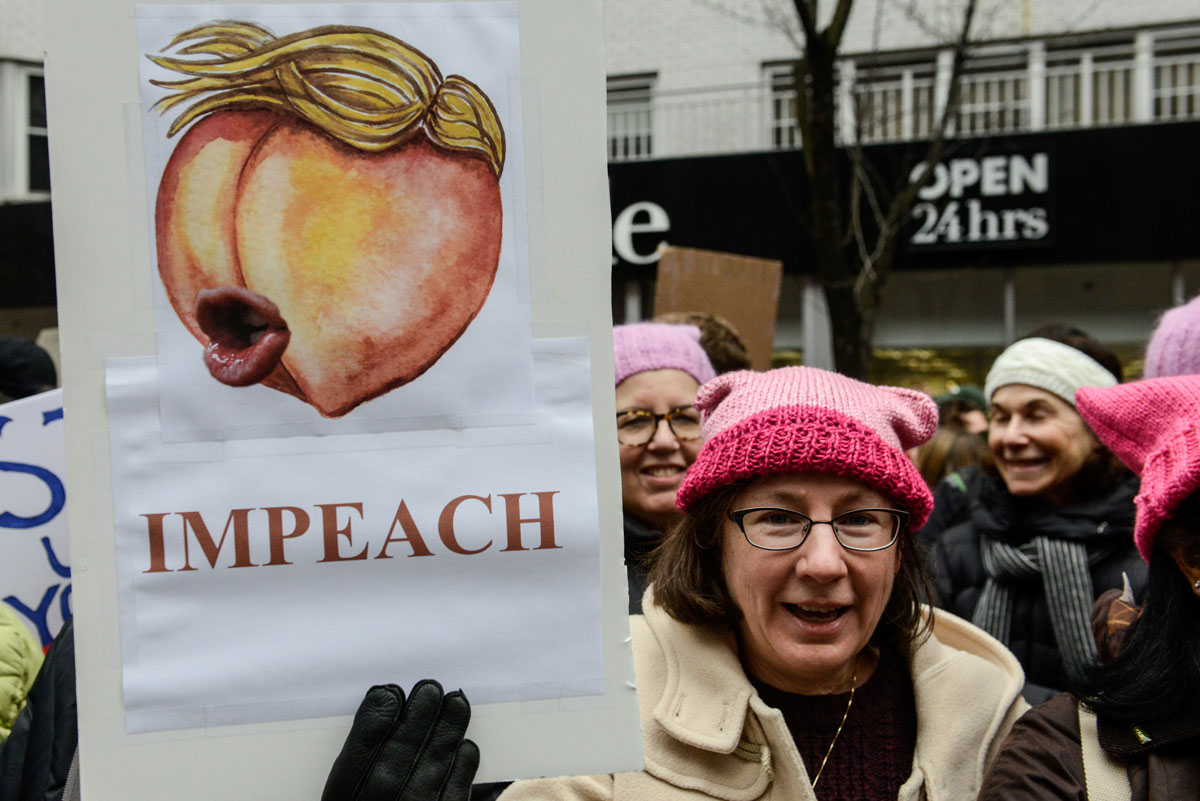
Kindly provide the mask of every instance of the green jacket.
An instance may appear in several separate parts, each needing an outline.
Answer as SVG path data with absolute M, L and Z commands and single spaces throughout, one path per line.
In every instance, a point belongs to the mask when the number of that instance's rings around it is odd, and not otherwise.
M 0 604 L 0 740 L 6 738 L 10 733 L 19 713 L 25 704 L 26 697 L 43 661 L 43 653 L 32 633 L 6 604 Z

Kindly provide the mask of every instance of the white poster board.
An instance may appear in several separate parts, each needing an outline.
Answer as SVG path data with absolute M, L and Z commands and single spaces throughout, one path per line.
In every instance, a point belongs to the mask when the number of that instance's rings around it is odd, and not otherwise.
M 71 614 L 72 595 L 64 477 L 65 459 L 63 437 L 62 391 L 58 389 L 0 405 L 0 586 L 4 599 L 45 648 Z
M 433 677 L 465 690 L 475 710 L 469 735 L 482 746 L 480 780 L 638 769 L 641 755 L 628 637 L 612 399 L 602 29 L 599 3 L 526 0 L 504 3 L 296 4 L 149 8 L 115 0 L 81 3 L 56 0 L 47 4 L 49 98 L 67 438 L 83 789 L 89 798 L 317 798 L 356 705 L 352 685 Z M 290 377 L 232 389 L 195 369 L 205 342 L 183 333 L 193 298 L 167 298 L 157 189 L 165 173 L 161 138 L 144 91 L 146 20 L 226 20 L 236 11 L 271 19 L 272 36 L 302 31 L 309 10 L 318 25 L 333 24 L 342 9 L 351 25 L 428 37 L 429 54 L 447 74 L 474 70 L 511 137 L 499 185 L 504 220 L 493 290 L 419 377 L 388 375 L 349 408 L 317 402 L 321 382 L 283 358 Z M 498 50 L 490 73 L 427 33 L 460 18 L 490 18 Z M 459 599 L 440 620 L 471 619 L 468 628 L 447 633 L 434 626 L 381 626 L 425 591 Z M 244 268 L 244 288 L 276 301 L 297 345 L 304 322 L 333 313 L 340 299 L 289 313 L 275 285 L 252 284 Z M 315 666 L 285 680 L 273 679 L 288 633 L 309 643 Z M 373 630 L 382 635 L 369 660 L 337 655 L 339 637 L 362 640 Z M 201 661 L 202 647 L 237 640 L 247 661 Z M 308 624 L 319 607 L 318 632 L 362 613 L 326 646 Z M 308 229 L 301 223 L 274 240 L 283 249 Z M 381 576 L 405 579 L 380 600 Z M 261 608 L 242 609 L 260 581 Z M 503 668 L 500 680 L 484 680 L 491 662 Z M 420 554 L 412 532 L 419 531 L 430 554 Z M 162 526 L 162 549 L 155 551 L 155 525 Z M 260 692 L 246 680 L 258 668 Z M 203 620 L 209 599 L 216 622 Z M 379 675 L 394 658 L 395 675 Z

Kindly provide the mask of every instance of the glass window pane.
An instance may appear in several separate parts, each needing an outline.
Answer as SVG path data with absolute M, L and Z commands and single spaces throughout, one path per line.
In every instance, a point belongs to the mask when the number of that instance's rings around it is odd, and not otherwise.
M 50 174 L 48 150 L 48 138 L 44 135 L 30 135 L 28 139 L 29 157 L 28 161 L 29 191 L 50 191 Z
M 34 128 L 47 128 L 47 122 L 44 77 L 40 75 L 28 75 L 29 112 L 29 127 Z

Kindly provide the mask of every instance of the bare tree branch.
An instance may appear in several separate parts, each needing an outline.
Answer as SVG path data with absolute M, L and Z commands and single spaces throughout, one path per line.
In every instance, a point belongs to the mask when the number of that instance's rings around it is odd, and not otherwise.
M 838 0 L 832 19 L 824 34 L 829 47 L 835 51 L 840 45 L 850 13 L 854 4 L 854 0 Z
M 877 171 L 862 142 L 871 135 L 874 115 L 886 114 L 893 103 L 881 93 L 890 87 L 875 82 L 869 60 L 853 79 L 855 85 L 847 95 L 850 73 L 839 74 L 838 54 L 853 6 L 853 0 L 838 0 L 826 29 L 819 30 L 818 0 L 791 0 L 804 42 L 796 42 L 799 55 L 793 66 L 797 114 L 809 191 L 813 268 L 832 310 L 833 345 L 837 369 L 860 378 L 868 377 L 871 358 L 871 340 L 883 286 L 898 252 L 919 192 L 931 181 L 933 166 L 940 162 L 959 110 L 967 44 L 976 25 L 978 0 L 953 0 L 946 6 L 963 8 L 961 23 L 953 36 L 936 35 L 953 56 L 941 76 L 949 81 L 944 106 L 938 110 L 923 164 L 909 181 L 909 174 L 886 180 Z M 875 0 L 873 33 L 874 51 L 879 52 L 885 22 L 884 3 L 889 2 L 915 17 L 919 16 L 916 0 Z M 838 108 L 853 112 L 853 125 L 839 129 Z M 917 26 L 933 28 L 929 20 L 920 18 Z M 759 0 L 766 11 L 772 0 Z M 785 0 L 774 0 L 776 10 Z M 797 31 L 795 24 L 781 30 Z
M 795 49 L 797 53 L 803 53 L 805 48 L 805 42 L 802 29 L 798 26 L 795 15 L 785 12 L 781 9 L 779 0 L 760 0 L 760 6 L 764 15 L 771 27 L 784 33 Z
M 771 16 L 766 14 L 762 17 L 756 17 L 734 9 L 719 0 L 688 0 L 694 5 L 714 12 L 725 17 L 753 27 L 772 29 L 776 28 L 776 22 Z
M 807 41 L 811 43 L 819 34 L 814 6 L 810 4 L 811 0 L 793 0 L 793 4 L 795 8 Z
M 934 130 L 934 135 L 920 172 L 908 186 L 894 197 L 887 217 L 889 224 L 897 224 L 908 215 L 919 191 L 925 187 L 932 175 L 933 168 L 941 161 L 950 122 L 958 109 L 961 92 L 961 80 L 965 63 L 967 46 L 977 6 L 977 0 L 968 0 L 964 13 L 962 26 L 954 46 L 948 96 Z
M 861 218 L 861 206 L 862 184 L 856 179 L 852 184 L 851 195 L 851 229 L 854 241 L 858 251 L 860 259 L 864 265 L 869 261 L 870 257 L 865 238 L 865 233 Z

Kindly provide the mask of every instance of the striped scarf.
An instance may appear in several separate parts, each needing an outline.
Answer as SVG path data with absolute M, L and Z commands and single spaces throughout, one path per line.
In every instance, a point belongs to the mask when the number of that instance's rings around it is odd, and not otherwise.
M 1089 567 L 1112 555 L 1116 546 L 1112 544 L 1090 550 L 1084 543 L 1039 536 L 1019 546 L 1008 545 L 985 534 L 981 536 L 983 567 L 988 577 L 971 621 L 1005 644 L 1009 644 L 1012 610 L 1012 584 L 1041 577 L 1052 626 L 1066 673 L 1072 681 L 1082 681 L 1086 669 L 1097 662 L 1098 652 L 1090 627 L 1090 612 L 1095 598 Z

